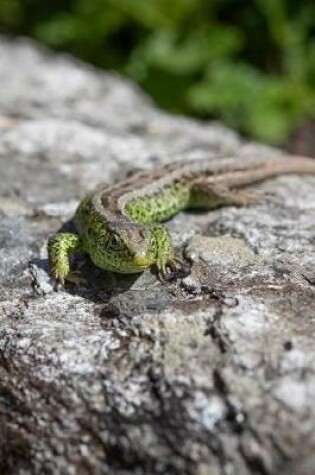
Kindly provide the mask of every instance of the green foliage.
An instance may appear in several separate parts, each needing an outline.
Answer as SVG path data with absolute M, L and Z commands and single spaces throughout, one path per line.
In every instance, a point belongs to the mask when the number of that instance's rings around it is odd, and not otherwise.
M 185 113 L 207 118 L 218 118 L 247 135 L 273 143 L 282 143 L 296 124 L 304 118 L 315 116 L 315 0 L 304 0 L 300 2 L 293 0 L 172 0 L 55 0 L 49 3 L 38 0 L 0 0 L 0 27 L 6 32 L 29 35 L 57 49 L 69 51 L 82 58 L 104 68 L 114 68 L 138 81 L 162 106 L 174 112 Z
M 267 142 L 276 143 L 283 142 L 289 134 L 292 126 L 299 121 L 303 115 L 311 115 L 315 110 L 315 98 L 314 91 L 306 82 L 297 80 L 289 76 L 268 76 L 250 65 L 227 60 L 214 63 L 205 71 L 204 78 L 188 90 L 188 100 L 194 109 L 200 113 L 211 113 L 218 116 L 227 124 L 231 126 L 237 126 L 239 130 L 254 137 Z

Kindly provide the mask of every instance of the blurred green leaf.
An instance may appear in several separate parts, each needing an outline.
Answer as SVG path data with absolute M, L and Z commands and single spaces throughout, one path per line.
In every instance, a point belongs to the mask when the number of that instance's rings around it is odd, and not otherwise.
M 149 67 L 153 66 L 172 73 L 182 75 L 193 74 L 203 70 L 210 62 L 217 58 L 228 56 L 238 50 L 241 42 L 239 33 L 231 28 L 214 27 L 210 28 L 209 27 L 190 31 L 184 36 L 173 30 L 158 30 L 155 34 L 151 35 L 145 43 L 137 48 L 132 55 L 127 70 L 132 73 L 134 66 L 134 62 L 139 63 L 140 60 Z
M 236 127 L 244 133 L 270 143 L 277 143 L 283 141 L 290 131 L 293 125 L 300 118 L 302 110 L 305 114 L 310 114 L 315 104 L 315 91 L 304 84 L 291 79 L 278 76 L 267 76 L 249 65 L 238 63 L 220 61 L 212 65 L 206 72 L 204 79 L 191 87 L 188 93 L 188 100 L 192 108 L 204 114 L 212 114 L 220 118 L 232 127 Z
M 9 31 L 11 27 L 14 28 L 20 24 L 22 13 L 22 7 L 20 4 L 19 0 L 1 0 L 0 5 L 0 25 L 2 24 L 5 30 Z

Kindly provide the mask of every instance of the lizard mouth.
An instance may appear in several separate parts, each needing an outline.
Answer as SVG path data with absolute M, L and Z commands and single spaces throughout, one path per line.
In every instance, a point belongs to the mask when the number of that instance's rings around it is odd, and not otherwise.
M 134 256 L 133 261 L 133 263 L 132 261 L 134 267 L 140 270 L 143 270 L 151 265 L 152 264 L 151 260 L 145 255 L 142 254 Z

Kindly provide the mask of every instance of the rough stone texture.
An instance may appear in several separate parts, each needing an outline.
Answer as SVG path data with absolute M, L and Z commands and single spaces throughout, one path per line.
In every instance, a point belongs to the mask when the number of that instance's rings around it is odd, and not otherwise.
M 69 220 L 80 198 L 100 181 L 114 182 L 135 168 L 148 168 L 184 157 L 277 152 L 258 145 L 243 143 L 236 134 L 217 124 L 205 124 L 160 112 L 135 85 L 113 74 L 105 74 L 65 56 L 53 54 L 23 40 L 11 42 L 0 38 L 0 377 L 0 473 L 5 474 L 178 474 L 221 475 L 314 474 L 315 461 L 315 304 L 314 293 L 315 177 L 281 177 L 257 186 L 261 194 L 268 193 L 268 199 L 253 207 L 240 209 L 232 207 L 206 213 L 182 213 L 168 223 L 175 242 L 192 260 L 191 274 L 162 285 L 150 271 L 135 277 L 118 277 L 94 268 L 86 259 L 78 258 L 75 264 L 87 278 L 88 287 L 69 286 L 58 292 L 54 291 L 48 276 L 46 246 L 48 237 Z

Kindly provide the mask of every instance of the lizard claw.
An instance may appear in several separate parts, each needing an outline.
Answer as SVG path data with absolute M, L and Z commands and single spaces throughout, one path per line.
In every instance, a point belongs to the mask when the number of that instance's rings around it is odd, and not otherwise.
M 182 272 L 187 273 L 187 267 L 183 259 L 177 256 L 173 255 L 173 256 L 166 258 L 159 259 L 157 262 L 158 276 L 161 281 L 168 281 L 172 280 L 177 272 Z
M 63 287 L 65 283 L 65 282 L 69 282 L 78 286 L 86 284 L 86 279 L 82 277 L 79 275 L 79 271 L 70 271 L 66 276 L 62 275 L 57 272 L 54 273 L 54 279 L 56 283 L 57 288 Z
M 85 278 L 81 276 L 79 271 L 72 271 L 66 276 L 66 280 L 69 282 L 78 286 L 87 284 L 86 283 L 86 279 Z

